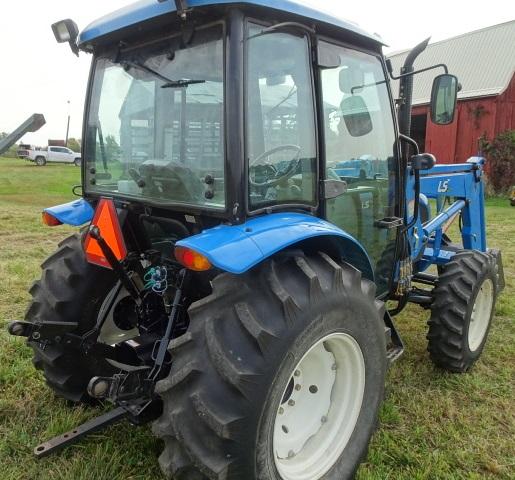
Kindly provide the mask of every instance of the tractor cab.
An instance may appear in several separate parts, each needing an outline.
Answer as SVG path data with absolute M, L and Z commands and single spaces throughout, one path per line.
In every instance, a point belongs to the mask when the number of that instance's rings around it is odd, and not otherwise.
M 151 29 L 129 25 L 117 28 L 107 19 L 101 19 L 84 30 L 77 41 L 80 48 L 94 53 L 84 127 L 84 197 L 93 202 L 104 196 L 167 216 L 173 211 L 193 234 L 183 212 L 198 225 L 212 226 L 223 221 L 239 225 L 256 216 L 279 212 L 298 212 L 324 219 L 337 226 L 363 246 L 373 271 L 381 261 L 382 292 L 386 292 L 393 261 L 384 261 L 384 252 L 395 250 L 396 230 L 376 226 L 385 218 L 401 217 L 400 190 L 402 183 L 396 114 L 380 39 L 342 21 L 302 7 L 297 15 L 253 1 L 239 5 L 205 1 L 177 16 L 173 2 L 148 1 L 135 8 L 134 16 L 162 12 L 166 4 L 169 10 L 152 22 Z

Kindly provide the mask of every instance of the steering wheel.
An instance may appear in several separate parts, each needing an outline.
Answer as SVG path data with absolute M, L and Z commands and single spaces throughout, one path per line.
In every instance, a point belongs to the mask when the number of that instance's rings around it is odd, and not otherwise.
M 292 176 L 295 172 L 299 164 L 300 160 L 301 146 L 290 144 L 286 144 L 267 150 L 249 163 L 249 184 L 254 187 L 273 187 L 277 185 L 282 181 Z M 289 162 L 288 167 L 284 170 L 278 170 L 270 161 L 270 157 L 275 154 L 282 151 L 286 151 L 289 150 L 293 150 L 296 152 L 294 158 Z M 273 178 L 262 182 L 256 182 L 252 177 L 250 173 L 250 169 L 258 167 L 257 166 L 264 160 L 263 164 L 272 171 Z

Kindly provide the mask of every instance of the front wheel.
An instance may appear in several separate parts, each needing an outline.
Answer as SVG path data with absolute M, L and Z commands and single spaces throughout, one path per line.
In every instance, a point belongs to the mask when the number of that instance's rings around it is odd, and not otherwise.
M 340 480 L 352 477 L 366 454 L 369 441 L 377 423 L 377 415 L 383 396 L 386 366 L 386 346 L 383 321 L 384 305 L 375 300 L 375 286 L 349 265 L 336 263 L 325 254 L 278 257 L 241 276 L 223 274 L 214 280 L 212 294 L 189 308 L 190 327 L 187 333 L 171 342 L 172 366 L 168 377 L 157 384 L 157 390 L 164 402 L 163 415 L 154 425 L 154 432 L 165 441 L 165 449 L 160 458 L 160 465 L 167 476 L 174 479 L 317 480 Z
M 492 319 L 499 285 L 494 259 L 491 255 L 477 251 L 464 250 L 455 254 L 451 261 L 439 269 L 439 277 L 437 285 L 433 291 L 434 301 L 431 307 L 431 317 L 429 321 L 428 348 L 431 359 L 435 365 L 449 371 L 460 373 L 470 369 L 480 356 L 486 342 Z

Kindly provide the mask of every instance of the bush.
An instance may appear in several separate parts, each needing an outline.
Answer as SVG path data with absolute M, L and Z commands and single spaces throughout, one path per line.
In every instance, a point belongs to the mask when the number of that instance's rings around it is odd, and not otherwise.
M 494 193 L 499 194 L 506 194 L 515 183 L 515 130 L 507 130 L 490 141 L 483 135 L 480 140 L 480 149 L 486 157 L 488 161 L 487 169 L 490 186 Z

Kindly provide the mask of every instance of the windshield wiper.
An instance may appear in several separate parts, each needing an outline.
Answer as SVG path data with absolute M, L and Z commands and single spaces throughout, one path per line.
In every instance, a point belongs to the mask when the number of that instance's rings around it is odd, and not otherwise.
M 192 84 L 196 84 L 205 83 L 205 80 L 186 80 L 188 79 L 173 80 L 163 75 L 147 66 L 142 63 L 134 61 L 124 61 L 120 63 L 125 69 L 132 68 L 136 68 L 144 71 L 162 80 L 165 84 L 160 87 L 163 88 L 184 88 Z
M 194 80 L 180 79 L 182 80 L 171 81 L 161 86 L 161 88 L 184 88 L 190 85 L 195 84 L 199 84 L 206 83 L 206 80 Z

